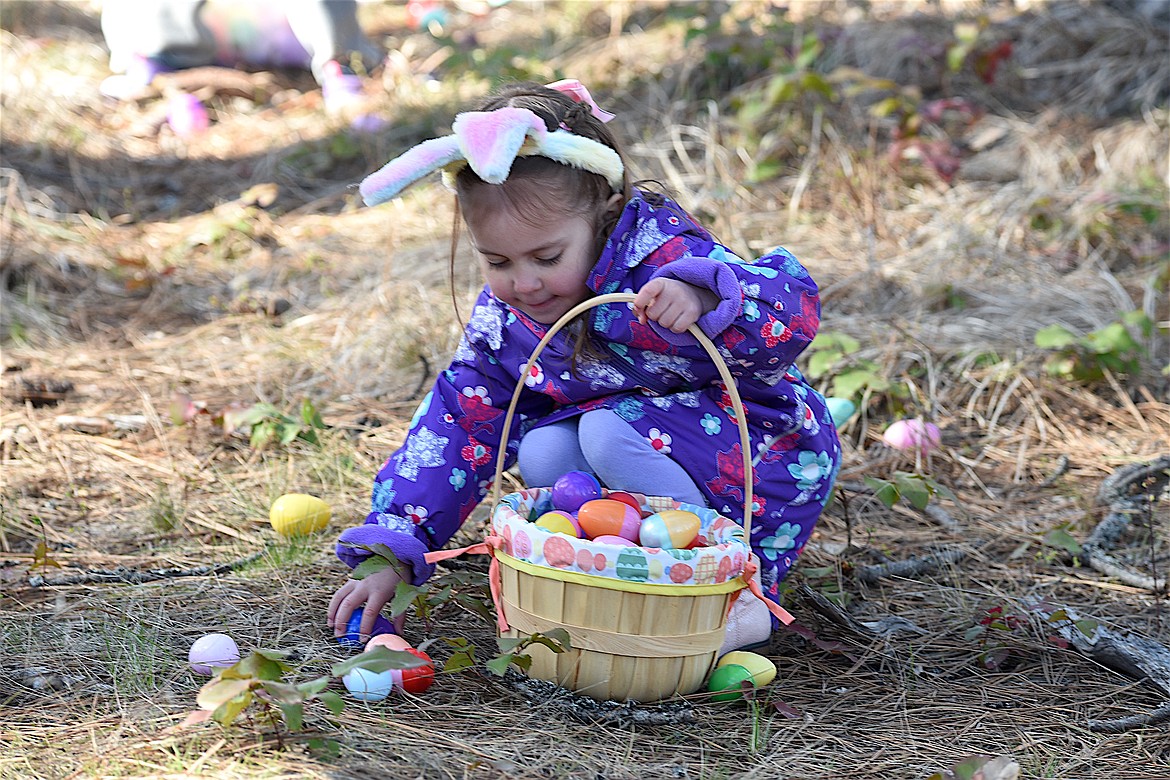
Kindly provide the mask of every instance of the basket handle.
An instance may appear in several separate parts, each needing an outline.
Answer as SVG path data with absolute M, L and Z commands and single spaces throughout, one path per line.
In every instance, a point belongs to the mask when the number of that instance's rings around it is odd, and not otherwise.
M 545 347 L 554 335 L 581 313 L 591 308 L 611 303 L 629 303 L 635 299 L 634 293 L 610 293 L 596 296 L 579 303 L 559 318 L 536 345 L 515 387 L 503 424 L 493 484 L 492 507 L 498 505 L 506 453 L 508 436 L 519 397 L 524 387 L 524 380 Z M 745 542 L 750 545 L 753 496 L 753 471 L 750 439 L 746 422 L 746 414 L 735 382 L 725 361 L 712 342 L 696 325 L 692 324 L 688 329 L 696 338 L 708 354 L 717 368 L 726 388 L 736 414 L 743 458 L 744 484 L 744 504 L 743 525 L 745 532 Z

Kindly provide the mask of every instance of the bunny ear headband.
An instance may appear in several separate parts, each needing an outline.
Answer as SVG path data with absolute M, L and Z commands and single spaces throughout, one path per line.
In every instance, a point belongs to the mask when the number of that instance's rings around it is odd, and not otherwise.
M 460 113 L 454 118 L 452 135 L 425 141 L 405 152 L 362 181 L 359 190 L 366 205 L 373 206 L 390 200 L 411 184 L 438 170 L 442 170 L 444 181 L 450 185 L 455 174 L 468 165 L 485 183 L 500 184 L 506 179 L 517 156 L 540 156 L 603 176 L 615 192 L 621 192 L 624 182 L 622 161 L 617 152 L 604 144 L 575 134 L 567 129 L 548 130 L 543 120 L 530 110 L 506 106 L 492 111 Z M 547 86 L 571 95 L 576 101 L 589 105 L 592 114 L 602 122 L 607 122 L 614 117 L 598 107 L 584 86 L 575 80 L 562 80 Z

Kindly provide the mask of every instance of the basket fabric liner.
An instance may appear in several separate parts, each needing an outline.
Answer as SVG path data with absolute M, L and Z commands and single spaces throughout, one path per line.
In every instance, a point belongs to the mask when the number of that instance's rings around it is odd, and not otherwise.
M 643 509 L 652 512 L 675 508 L 692 512 L 700 517 L 700 546 L 681 550 L 607 544 L 548 531 L 529 520 L 553 509 L 550 488 L 532 488 L 502 496 L 491 519 L 493 533 L 500 538 L 502 551 L 515 559 L 533 565 L 596 578 L 649 585 L 684 586 L 708 585 L 725 583 L 743 574 L 750 552 L 742 526 L 710 509 L 657 497 L 645 498 Z

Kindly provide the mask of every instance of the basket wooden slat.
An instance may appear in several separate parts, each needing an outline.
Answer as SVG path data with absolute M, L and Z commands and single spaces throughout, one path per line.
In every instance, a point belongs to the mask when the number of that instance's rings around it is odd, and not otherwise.
M 572 649 L 558 654 L 539 644 L 527 650 L 532 659 L 528 676 L 556 683 L 571 690 L 598 700 L 655 701 L 699 690 L 713 666 L 724 635 L 726 616 L 735 588 L 713 590 L 699 586 L 672 588 L 647 584 L 619 587 L 580 581 L 561 578 L 556 570 L 521 564 L 509 555 L 497 553 L 501 578 L 501 608 L 510 627 L 503 636 L 518 637 L 562 627 L 570 636 Z M 745 539 L 750 540 L 752 464 L 745 412 L 731 373 L 711 341 L 694 325 L 690 329 L 718 367 L 736 413 L 744 459 L 744 513 Z M 554 324 L 535 348 L 515 390 L 503 424 L 501 441 L 506 441 L 525 377 L 552 336 L 582 311 L 601 304 L 632 302 L 633 294 L 616 293 L 594 297 L 575 307 Z M 493 485 L 493 507 L 499 507 L 504 455 L 502 446 Z M 650 497 L 652 501 L 669 502 L 666 498 Z

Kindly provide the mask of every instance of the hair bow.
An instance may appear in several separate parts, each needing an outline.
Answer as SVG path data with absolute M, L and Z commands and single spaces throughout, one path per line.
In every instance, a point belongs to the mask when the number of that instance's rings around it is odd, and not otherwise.
M 590 108 L 593 116 L 603 123 L 607 123 L 613 119 L 615 115 L 600 108 L 592 97 L 588 90 L 578 79 L 563 79 L 546 85 L 547 87 L 571 95 L 577 102 L 587 104 Z
M 460 113 L 454 118 L 452 135 L 425 141 L 394 159 L 362 181 L 359 190 L 365 203 L 372 206 L 392 199 L 408 186 L 429 174 L 441 169 L 448 180 L 467 164 L 485 182 L 499 184 L 507 178 L 517 156 L 541 156 L 603 176 L 617 193 L 624 186 L 624 168 L 619 154 L 609 146 L 562 129 L 549 131 L 540 117 L 530 110 L 507 106 L 492 111 Z

